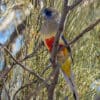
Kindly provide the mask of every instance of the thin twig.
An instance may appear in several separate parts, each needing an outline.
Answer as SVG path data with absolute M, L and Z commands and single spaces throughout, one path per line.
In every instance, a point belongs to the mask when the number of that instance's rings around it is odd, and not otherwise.
M 36 55 L 36 52 L 39 51 L 37 50 L 43 46 L 43 44 L 41 42 L 34 50 L 33 52 L 25 56 L 20 62 L 22 62 L 23 61 Z
M 30 99 L 33 95 L 37 95 L 37 92 L 39 94 L 40 89 L 45 85 L 46 87 L 49 90 L 50 88 L 52 88 L 52 85 L 56 86 L 54 84 L 56 84 L 55 82 L 57 81 L 53 81 L 55 79 L 56 73 L 57 75 L 60 75 L 58 74 L 59 71 L 58 70 L 59 70 L 59 66 L 56 67 L 55 70 L 54 70 L 50 74 L 47 79 L 45 79 L 45 81 L 43 82 L 43 83 L 40 84 L 36 87 L 36 89 L 27 95 L 27 97 L 26 96 L 24 100 L 27 100 Z M 44 82 L 47 82 L 50 81 L 51 82 L 51 84 L 48 84 L 46 85 L 44 84 Z M 51 97 L 47 99 L 52 100 Z M 59 78 L 57 77 L 56 80 Z M 51 92 L 54 93 L 51 91 Z M 52 81 L 53 81 L 53 82 Z M 48 91 L 49 92 L 49 91 Z
M 37 94 L 37 92 L 38 94 L 40 90 L 44 85 L 44 83 L 42 83 L 38 86 L 37 86 L 35 90 L 28 94 L 28 96 L 26 96 L 24 100 L 30 100 L 30 99 L 32 96 Z
M 70 6 L 69 5 L 69 10 L 72 10 L 84 0 L 78 0 L 75 2 Z
M 95 22 L 91 24 L 86 28 L 77 36 L 70 42 L 69 41 L 69 45 L 71 45 L 76 42 L 86 33 L 90 31 L 97 25 L 100 23 L 100 17 L 99 19 L 95 21 Z
M 41 73 L 42 76 L 52 65 L 51 66 L 51 62 L 49 65 L 45 67 L 45 68 Z
M 13 96 L 13 99 L 11 100 L 15 100 L 15 98 L 18 92 L 27 87 L 31 85 L 32 83 L 33 85 L 33 82 L 29 82 L 31 83 L 25 84 L 25 85 L 20 87 L 15 93 Z
M 25 70 L 29 72 L 31 74 L 37 77 L 39 80 L 43 81 L 45 80 L 33 71 L 29 69 L 22 64 L 14 58 L 12 54 L 10 52 L 6 47 L 4 47 L 5 51 L 10 55 L 13 60 Z
M 10 96 L 8 91 L 6 87 L 5 80 L 7 79 L 3 79 L 3 85 L 5 92 L 7 96 L 7 100 L 10 100 Z
M 13 65 L 9 68 L 7 67 L 1 75 L 0 73 L 0 78 L 4 78 L 7 77 L 8 73 L 12 70 L 13 66 Z
M 33 82 L 34 83 L 34 81 L 29 83 L 25 85 L 20 87 L 15 93 L 13 97 L 13 100 L 15 100 L 15 97 L 19 91 L 20 91 L 26 87 L 30 86 Z M 48 65 L 42 72 L 41 75 L 43 75 L 45 71 L 49 69 L 51 65 L 52 64 Z M 45 80 L 47 81 L 46 82 L 50 79 L 49 78 Z M 49 86 L 48 84 L 47 88 Z M 36 94 L 35 91 L 34 93 Z M 34 80 L 36 81 L 38 80 Z M 36 90 L 37 92 L 37 89 Z M 33 92 L 32 91 L 32 93 L 33 93 Z

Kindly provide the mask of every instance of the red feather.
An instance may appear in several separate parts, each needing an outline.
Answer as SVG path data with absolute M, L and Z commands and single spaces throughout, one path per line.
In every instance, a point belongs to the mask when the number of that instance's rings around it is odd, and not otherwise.
M 55 37 L 53 36 L 45 39 L 45 43 L 50 53 L 52 50 Z M 61 44 L 59 44 L 60 49 L 63 45 Z
M 45 41 L 47 47 L 50 52 L 52 51 L 52 49 L 55 37 L 53 36 L 49 38 L 44 39 L 46 40 Z

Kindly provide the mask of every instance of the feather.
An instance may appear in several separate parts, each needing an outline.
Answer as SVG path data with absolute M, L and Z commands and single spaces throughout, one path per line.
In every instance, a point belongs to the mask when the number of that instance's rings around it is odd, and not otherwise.
M 62 71 L 62 73 L 66 81 L 66 83 L 68 83 L 73 94 L 73 96 L 75 100 L 79 100 L 78 94 L 76 88 L 75 83 L 73 81 L 72 77 L 73 76 L 69 77 Z

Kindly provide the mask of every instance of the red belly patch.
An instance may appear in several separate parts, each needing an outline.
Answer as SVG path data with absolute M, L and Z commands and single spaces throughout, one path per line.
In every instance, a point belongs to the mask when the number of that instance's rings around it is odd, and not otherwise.
M 49 51 L 51 52 L 52 50 L 53 45 L 55 37 L 53 36 L 49 38 L 47 38 L 45 39 L 45 43 Z
M 55 37 L 53 36 L 51 37 L 47 38 L 44 40 L 45 44 L 47 47 L 50 53 L 52 50 Z M 62 47 L 64 45 L 60 44 L 59 43 L 59 47 Z

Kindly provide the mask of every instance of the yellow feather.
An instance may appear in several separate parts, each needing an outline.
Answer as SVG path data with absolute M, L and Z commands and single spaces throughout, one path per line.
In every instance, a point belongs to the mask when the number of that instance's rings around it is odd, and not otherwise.
M 63 63 L 65 64 L 62 64 L 61 68 L 64 73 L 69 77 L 71 76 L 71 59 L 70 58 L 66 59 L 67 60 Z
M 70 58 L 68 50 L 65 48 L 62 49 L 62 50 L 58 52 L 57 57 L 58 61 L 61 65 L 61 69 L 69 78 L 71 75 L 71 58 Z

